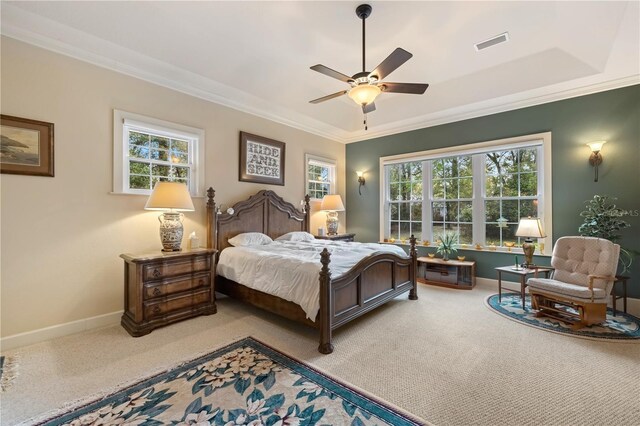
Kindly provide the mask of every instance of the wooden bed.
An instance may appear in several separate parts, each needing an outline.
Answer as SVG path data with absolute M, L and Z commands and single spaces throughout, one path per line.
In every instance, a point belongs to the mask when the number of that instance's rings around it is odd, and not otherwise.
M 365 258 L 340 278 L 331 279 L 330 255 L 326 248 L 321 254 L 321 269 L 319 274 L 320 298 L 320 309 L 314 322 L 309 320 L 300 306 L 294 303 L 245 286 L 221 276 L 216 276 L 215 283 L 216 291 L 293 320 L 317 328 L 320 333 L 319 351 L 324 354 L 333 352 L 332 337 L 333 330 L 366 313 L 405 292 L 409 292 L 409 299 L 417 300 L 416 280 L 417 256 L 414 236 L 411 237 L 410 258 L 404 258 L 388 253 L 374 255 Z M 233 214 L 217 211 L 215 201 L 215 191 L 210 187 L 207 192 L 207 247 L 221 251 L 230 246 L 228 239 L 244 232 L 261 232 L 274 239 L 286 233 L 294 231 L 309 231 L 309 196 L 305 197 L 304 211 L 300 211 L 293 205 L 285 201 L 272 191 L 263 190 L 233 206 Z

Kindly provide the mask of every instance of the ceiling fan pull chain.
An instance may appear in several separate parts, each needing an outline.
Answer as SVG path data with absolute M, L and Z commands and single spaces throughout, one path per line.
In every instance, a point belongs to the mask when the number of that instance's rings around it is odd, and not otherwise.
M 365 112 L 364 117 L 364 123 L 363 121 L 365 131 L 369 130 L 368 129 L 367 120 L 367 115 Z

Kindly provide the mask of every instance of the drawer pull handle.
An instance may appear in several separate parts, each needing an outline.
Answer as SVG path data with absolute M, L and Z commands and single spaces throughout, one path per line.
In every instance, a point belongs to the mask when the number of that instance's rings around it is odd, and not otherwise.
M 153 291 L 153 295 L 158 296 L 162 294 L 162 291 L 158 288 L 156 287 Z
M 160 271 L 156 268 L 157 269 L 154 269 L 152 273 L 153 277 L 157 277 L 156 278 L 160 276 L 161 275 Z
M 155 306 L 152 310 L 153 313 L 157 314 L 161 312 L 161 308 L 159 306 Z
M 202 286 L 204 285 L 204 280 L 202 279 L 199 280 L 199 285 Z

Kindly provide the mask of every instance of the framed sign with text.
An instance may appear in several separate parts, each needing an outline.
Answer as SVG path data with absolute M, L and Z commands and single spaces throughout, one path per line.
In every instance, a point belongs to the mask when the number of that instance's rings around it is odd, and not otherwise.
M 240 150 L 239 173 L 239 180 L 245 182 L 261 183 L 284 186 L 285 168 L 285 143 L 240 131 Z

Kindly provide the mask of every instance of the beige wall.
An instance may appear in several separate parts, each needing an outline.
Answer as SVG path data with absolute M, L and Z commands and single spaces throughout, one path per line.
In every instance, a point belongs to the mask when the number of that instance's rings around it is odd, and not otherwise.
M 112 181 L 113 108 L 205 129 L 206 134 L 206 185 L 215 187 L 217 203 L 226 205 L 242 200 L 262 188 L 273 190 L 296 205 L 304 196 L 304 153 L 310 153 L 337 159 L 339 191 L 344 197 L 345 145 L 298 130 L 183 94 L 3 37 L 1 73 L 1 112 L 5 114 L 55 123 L 55 178 L 2 174 L 1 184 L 1 336 L 8 336 L 121 310 L 123 306 L 122 262 L 118 255 L 124 252 L 140 252 L 159 249 L 157 212 L 143 211 L 147 196 L 111 195 Z M 238 182 L 238 135 L 241 130 L 286 142 L 286 183 L 283 187 Z M 204 199 L 195 199 L 196 212 L 186 214 L 185 236 L 194 230 L 204 239 Z M 323 225 L 324 214 L 317 212 L 312 217 L 312 231 Z

